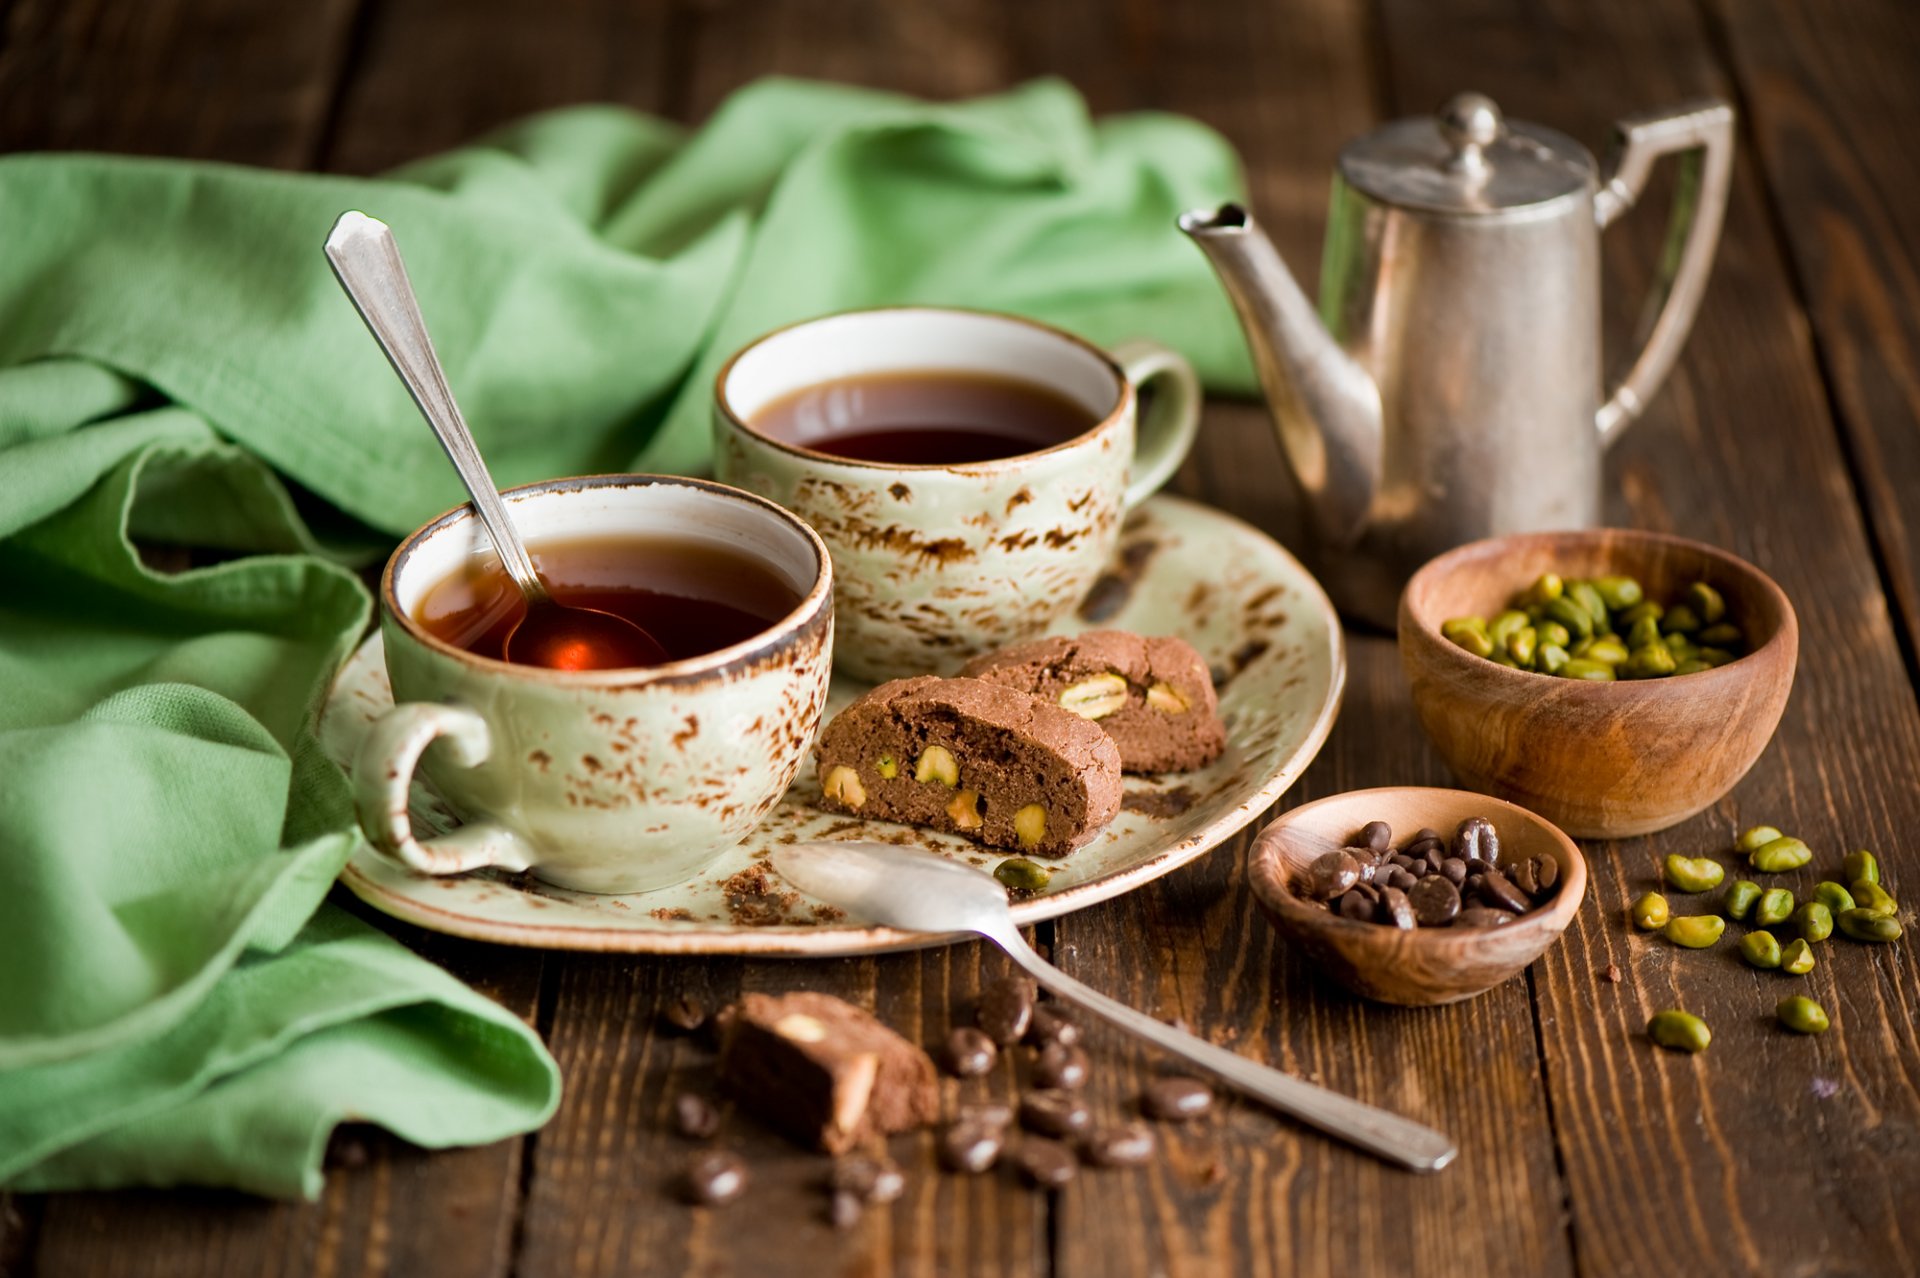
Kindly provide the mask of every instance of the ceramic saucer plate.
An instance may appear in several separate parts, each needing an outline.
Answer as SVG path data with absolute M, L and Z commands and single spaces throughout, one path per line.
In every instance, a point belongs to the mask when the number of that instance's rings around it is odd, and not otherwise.
M 1151 881 L 1223 842 L 1274 803 L 1318 752 L 1332 726 L 1345 680 L 1344 646 L 1334 608 L 1312 576 L 1271 538 L 1235 519 L 1194 502 L 1161 495 L 1130 516 L 1115 563 L 1075 614 L 1054 627 L 1061 634 L 1102 627 L 1185 637 L 1213 664 L 1230 746 L 1214 765 L 1191 773 L 1127 778 L 1123 809 L 1107 829 L 1054 868 L 1047 890 L 1012 907 L 1023 925 L 1102 901 Z M 747 839 L 690 882 L 642 895 L 600 897 L 547 886 L 528 875 L 484 871 L 446 878 L 418 874 L 387 860 L 362 841 L 341 876 L 346 886 L 378 910 L 431 930 L 500 943 L 560 949 L 685 954 L 837 955 L 912 948 L 945 940 L 871 925 L 787 890 L 763 859 L 775 846 L 812 839 L 873 839 L 926 848 L 989 869 L 1003 857 L 948 835 L 821 811 L 816 777 L 808 764 L 781 804 Z M 344 665 L 322 714 L 321 739 L 333 758 L 347 764 L 372 721 L 393 704 L 377 632 Z M 457 823 L 433 794 L 416 783 L 412 813 L 419 830 L 438 833 Z M 831 716 L 866 688 L 836 676 L 826 712 Z

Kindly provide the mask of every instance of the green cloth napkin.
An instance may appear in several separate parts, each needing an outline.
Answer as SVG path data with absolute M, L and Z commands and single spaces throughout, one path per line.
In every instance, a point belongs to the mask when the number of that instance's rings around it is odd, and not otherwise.
M 346 780 L 316 745 L 312 718 L 333 672 L 366 628 L 368 596 L 317 533 L 398 534 L 460 499 L 449 467 L 326 268 L 318 246 L 339 211 L 359 207 L 393 224 L 449 375 L 501 483 L 609 469 L 696 470 L 706 464 L 708 384 L 719 361 L 745 339 L 795 318 L 854 306 L 912 301 L 1018 310 L 1108 341 L 1152 335 L 1186 350 L 1214 386 L 1250 387 L 1243 343 L 1202 259 L 1171 226 L 1180 209 L 1233 196 L 1237 169 L 1222 140 L 1194 123 L 1153 115 L 1091 123 L 1073 91 L 1052 81 L 957 106 L 776 79 L 742 90 L 697 134 L 608 107 L 559 111 L 376 181 L 93 156 L 17 156 L 0 165 L 0 743 L 0 1185 L 23 1189 L 200 1182 L 287 1196 L 317 1194 L 326 1134 L 341 1120 L 375 1121 L 426 1147 L 495 1140 L 545 1122 L 559 1098 L 556 1066 L 526 1024 L 323 899 L 355 842 Z M 145 565 L 135 545 L 193 547 L 197 567 L 169 573 Z

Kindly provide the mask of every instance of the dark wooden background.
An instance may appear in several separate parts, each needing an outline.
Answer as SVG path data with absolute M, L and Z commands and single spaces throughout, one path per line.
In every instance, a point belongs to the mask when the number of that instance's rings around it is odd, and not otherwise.
M 1004 1173 L 966 1180 L 934 1173 L 927 1136 L 894 1141 L 911 1179 L 906 1197 L 843 1234 L 824 1223 L 818 1161 L 734 1120 L 722 1137 L 752 1154 L 759 1183 L 746 1203 L 694 1213 L 662 1192 L 687 1147 L 667 1132 L 667 1102 L 706 1081 L 704 1052 L 655 1028 L 665 998 L 806 985 L 840 992 L 931 1043 L 1000 964 L 977 948 L 808 964 L 538 955 L 394 931 L 538 1024 L 566 1071 L 566 1103 L 543 1132 L 486 1148 L 427 1155 L 371 1131 L 338 1139 L 323 1200 L 287 1206 L 205 1191 L 0 1197 L 0 1274 L 1015 1274 L 1912 1275 L 1920 1272 L 1920 1010 L 1913 927 L 1895 947 L 1825 946 L 1805 986 L 1833 1015 L 1832 1033 L 1803 1041 L 1769 1024 L 1783 978 L 1627 933 L 1622 916 L 1666 852 L 1722 849 L 1737 826 L 1765 819 L 1802 834 L 1829 861 L 1853 845 L 1879 848 L 1897 889 L 1920 898 L 1920 664 L 1920 145 L 1920 7 L 1907 0 L 1269 0 L 1244 4 L 1093 0 L 300 0 L 0 0 L 0 148 L 98 148 L 366 174 L 451 144 L 525 111 L 581 100 L 611 100 L 696 123 L 732 89 L 768 71 L 843 79 L 937 96 L 976 94 L 1046 72 L 1069 77 L 1101 112 L 1151 107 L 1190 113 L 1225 131 L 1246 159 L 1254 204 L 1304 278 L 1313 279 L 1330 165 L 1343 138 L 1470 86 L 1601 147 L 1614 116 L 1706 92 L 1728 96 L 1741 111 L 1741 146 L 1724 242 L 1698 326 L 1675 376 L 1608 463 L 1609 519 L 1708 539 L 1761 563 L 1791 594 L 1803 623 L 1803 668 L 1779 736 L 1747 780 L 1708 813 L 1660 836 L 1591 846 L 1595 882 L 1576 926 L 1526 977 L 1460 1007 L 1416 1012 L 1364 1005 L 1325 987 L 1267 932 L 1242 886 L 1245 836 L 1148 888 L 1038 929 L 1068 970 L 1251 1055 L 1441 1126 L 1460 1140 L 1460 1162 L 1432 1179 L 1398 1173 L 1244 1104 L 1171 1139 L 1146 1169 L 1085 1175 L 1063 1193 L 1035 1193 Z M 1356 635 L 1346 709 L 1327 749 L 1286 803 L 1369 784 L 1448 782 L 1414 724 L 1391 641 Z M 1176 487 L 1284 535 L 1287 490 L 1262 408 L 1220 402 Z M 1665 214 L 1645 207 L 1607 235 L 1608 322 L 1618 340 L 1636 310 Z M 1656 1052 L 1640 1032 L 1650 1011 L 1679 1003 L 1707 1014 L 1717 1037 L 1699 1059 Z M 1095 1096 L 1116 1107 L 1136 1093 L 1156 1062 L 1097 1033 Z M 969 1090 L 1006 1096 L 1016 1081 L 1007 1068 Z

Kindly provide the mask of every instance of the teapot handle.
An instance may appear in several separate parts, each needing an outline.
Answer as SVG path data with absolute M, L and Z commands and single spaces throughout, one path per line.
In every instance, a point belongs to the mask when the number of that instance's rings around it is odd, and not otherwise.
M 1628 371 L 1596 415 L 1602 446 L 1609 446 L 1640 413 L 1667 376 L 1687 336 L 1708 279 L 1728 196 L 1735 138 L 1733 109 L 1722 101 L 1708 100 L 1673 110 L 1626 117 L 1616 126 L 1615 149 L 1606 179 L 1595 197 L 1594 216 L 1602 230 L 1633 205 L 1645 186 L 1657 158 L 1683 152 L 1666 240 L 1639 327 L 1637 352 Z

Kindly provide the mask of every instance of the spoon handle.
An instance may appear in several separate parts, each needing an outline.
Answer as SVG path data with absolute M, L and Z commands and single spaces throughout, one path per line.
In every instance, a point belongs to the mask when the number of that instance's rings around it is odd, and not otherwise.
M 1100 993 L 1061 972 L 1036 954 L 1010 926 L 1006 935 L 986 934 L 1042 986 L 1067 1002 L 1073 1003 L 1185 1060 L 1277 1110 L 1389 1161 L 1416 1171 L 1437 1171 L 1451 1162 L 1458 1151 L 1450 1139 L 1438 1131 L 1272 1069 L 1176 1029 Z
M 325 252 L 337 277 L 409 391 L 457 471 L 504 567 L 532 603 L 548 595 L 519 537 L 447 383 L 389 226 L 356 210 L 341 214 L 325 243 Z

